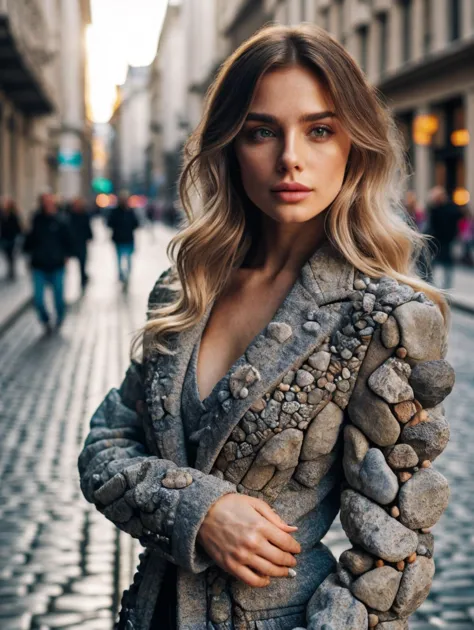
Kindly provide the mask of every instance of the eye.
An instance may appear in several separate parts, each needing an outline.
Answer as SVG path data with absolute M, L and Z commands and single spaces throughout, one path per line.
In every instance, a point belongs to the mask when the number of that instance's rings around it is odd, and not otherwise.
M 256 128 L 249 131 L 248 134 L 251 139 L 255 141 L 260 141 L 275 136 L 274 132 L 269 129 L 264 127 Z
M 310 134 L 314 137 L 318 139 L 325 139 L 329 137 L 335 133 L 328 127 L 319 125 L 317 126 L 312 128 L 310 132 Z

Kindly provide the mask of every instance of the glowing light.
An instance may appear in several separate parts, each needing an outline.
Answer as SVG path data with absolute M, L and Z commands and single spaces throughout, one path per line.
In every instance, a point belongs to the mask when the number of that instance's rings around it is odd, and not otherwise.
M 468 129 L 461 129 L 453 131 L 450 137 L 451 144 L 458 147 L 467 146 L 470 141 L 470 135 Z
M 415 144 L 426 146 L 431 144 L 433 135 L 435 134 L 439 127 L 439 122 L 438 117 L 432 114 L 423 114 L 415 117 L 413 124 L 413 128 L 412 137 Z
M 110 200 L 109 195 L 103 194 L 104 193 L 97 195 L 96 200 L 96 205 L 100 208 L 107 208 L 110 204 Z
M 464 188 L 456 188 L 453 193 L 453 202 L 457 205 L 462 206 L 467 204 L 470 200 L 470 194 L 468 190 Z

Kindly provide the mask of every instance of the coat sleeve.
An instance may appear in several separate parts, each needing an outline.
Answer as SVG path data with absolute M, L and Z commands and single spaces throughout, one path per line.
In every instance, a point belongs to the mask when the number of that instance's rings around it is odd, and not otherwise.
M 417 298 L 398 306 L 389 314 L 378 318 L 383 322 L 374 333 L 359 373 L 347 411 L 347 423 L 345 427 L 343 465 L 345 476 L 341 497 L 341 523 L 353 547 L 341 553 L 336 574 L 330 575 L 314 594 L 307 607 L 308 630 L 321 630 L 328 626 L 335 630 L 376 628 L 380 630 L 404 630 L 408 628 L 408 617 L 426 600 L 434 574 L 432 526 L 439 520 L 449 501 L 449 488 L 446 480 L 431 464 L 444 449 L 450 436 L 442 402 L 454 386 L 454 370 L 444 358 L 446 350 L 446 328 L 439 309 L 422 294 Z
M 91 419 L 89 434 L 79 458 L 79 468 L 81 487 L 84 497 L 119 528 L 140 540 L 141 544 L 155 549 L 168 560 L 192 573 L 200 573 L 214 563 L 197 542 L 197 534 L 206 515 L 213 503 L 226 494 L 236 492 L 236 487 L 230 483 L 189 467 L 178 467 L 174 462 L 163 459 L 148 450 L 145 439 L 143 417 L 147 414 L 144 391 L 142 365 L 132 362 L 119 389 L 111 389 Z M 158 282 L 151 294 L 149 306 L 156 306 L 156 301 L 169 290 Z M 166 272 L 159 281 L 166 277 Z

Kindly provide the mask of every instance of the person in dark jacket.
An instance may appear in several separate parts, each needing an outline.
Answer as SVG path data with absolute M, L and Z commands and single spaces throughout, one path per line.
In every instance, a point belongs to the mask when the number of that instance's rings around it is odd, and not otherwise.
M 87 256 L 87 247 L 88 241 L 92 240 L 93 234 L 91 229 L 90 218 L 86 208 L 85 200 L 80 197 L 76 197 L 72 202 L 70 209 L 70 213 L 69 217 L 71 229 L 73 248 L 72 255 L 78 259 L 80 268 L 81 280 L 81 287 L 84 293 L 88 280 L 88 276 L 86 272 Z
M 138 220 L 133 210 L 128 203 L 128 196 L 121 193 L 117 207 L 113 208 L 109 217 L 108 223 L 108 227 L 112 229 L 112 239 L 116 246 L 118 262 L 119 280 L 123 283 L 125 290 L 127 287 L 132 265 L 132 255 L 134 251 L 134 231 L 139 225 Z M 125 269 L 123 264 L 125 260 Z
M 8 268 L 7 278 L 13 281 L 16 276 L 15 262 L 16 258 L 16 248 L 18 237 L 22 234 L 22 230 L 17 208 L 15 202 L 11 199 L 6 199 L 0 210 L 0 245 L 6 257 Z
M 57 207 L 52 194 L 46 193 L 40 196 L 40 208 L 34 215 L 30 232 L 27 234 L 24 245 L 24 251 L 30 255 L 34 289 L 34 303 L 40 320 L 44 325 L 48 333 L 52 331 L 49 314 L 44 304 L 44 291 L 47 284 L 51 287 L 53 292 L 56 314 L 56 324 L 57 330 L 62 325 L 65 315 L 64 285 L 65 267 L 68 257 L 73 253 L 73 243 L 69 223 L 63 216 L 59 216 Z
M 461 209 L 450 200 L 444 187 L 440 186 L 435 186 L 430 192 L 430 201 L 427 208 L 428 219 L 427 232 L 432 238 L 432 244 L 433 266 L 438 264 L 444 268 L 444 280 L 443 289 L 450 289 L 453 285 L 454 263 L 452 248 L 454 242 L 458 234 L 458 224 L 463 215 Z

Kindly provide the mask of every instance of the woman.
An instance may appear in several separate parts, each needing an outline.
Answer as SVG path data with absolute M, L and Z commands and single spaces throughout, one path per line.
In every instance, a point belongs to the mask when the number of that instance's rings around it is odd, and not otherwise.
M 143 363 L 133 362 L 119 390 L 113 388 L 97 411 L 79 463 L 83 493 L 108 518 L 146 547 L 132 587 L 124 596 L 119 628 L 237 629 L 286 630 L 304 626 L 313 629 L 407 628 L 406 619 L 425 599 L 433 574 L 431 527 L 446 507 L 448 491 L 445 479 L 430 466 L 447 442 L 448 431 L 440 403 L 453 386 L 453 372 L 445 360 L 445 305 L 435 290 L 409 274 L 414 243 L 421 239 L 391 208 L 399 189 L 393 180 L 402 156 L 390 118 L 350 56 L 324 30 L 306 25 L 295 28 L 267 27 L 246 42 L 226 61 L 209 93 L 203 120 L 189 142 L 179 191 L 190 222 L 171 243 L 175 266 L 163 274 L 149 297 L 149 318 L 143 336 Z M 321 541 L 341 506 L 341 520 L 353 546 L 336 561 Z
M 16 247 L 18 239 L 22 235 L 22 230 L 17 207 L 15 203 L 12 199 L 7 199 L 0 210 L 0 243 L 5 255 L 8 267 L 8 272 L 7 276 L 9 280 L 15 280 L 16 276 Z

